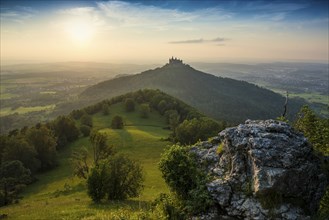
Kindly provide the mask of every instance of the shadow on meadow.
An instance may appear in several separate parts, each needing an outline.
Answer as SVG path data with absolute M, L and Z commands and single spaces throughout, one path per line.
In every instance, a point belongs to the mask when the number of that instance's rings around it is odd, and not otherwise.
M 88 207 L 93 209 L 107 211 L 110 209 L 115 210 L 121 209 L 134 210 L 140 210 L 142 209 L 147 210 L 151 209 L 152 205 L 152 202 L 150 201 L 142 201 L 130 199 L 126 200 L 124 200 L 122 201 L 118 200 L 106 201 L 99 203 L 92 203 L 88 205 Z

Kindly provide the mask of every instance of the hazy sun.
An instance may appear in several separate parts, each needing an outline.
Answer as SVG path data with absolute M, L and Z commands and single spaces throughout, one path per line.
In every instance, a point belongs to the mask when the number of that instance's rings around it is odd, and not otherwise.
M 84 45 L 90 42 L 94 33 L 94 30 L 92 25 L 86 22 L 80 21 L 73 21 L 75 22 L 71 22 L 67 23 L 66 29 L 68 34 L 71 39 L 71 40 L 80 45 Z

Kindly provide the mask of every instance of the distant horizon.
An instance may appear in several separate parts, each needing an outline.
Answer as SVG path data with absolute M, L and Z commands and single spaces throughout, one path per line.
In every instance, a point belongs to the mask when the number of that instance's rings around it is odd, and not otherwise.
M 134 63 L 163 63 L 168 57 L 177 56 L 189 62 L 233 62 L 237 63 L 288 62 L 328 62 L 329 56 L 329 29 L 328 0 L 310 1 L 304 0 L 270 1 L 169 1 L 123 0 L 119 1 L 89 0 L 46 1 L 38 0 L 1 0 L 0 11 L 1 30 L 0 43 L 1 64 L 10 63 L 34 63 L 78 61 L 85 62 Z
M 48 60 L 43 61 L 41 60 L 1 60 L 1 65 L 5 66 L 14 65 L 22 65 L 45 64 L 68 63 L 97 63 L 101 64 L 134 65 L 163 65 L 168 63 L 169 56 L 167 59 L 163 60 L 138 61 L 134 60 L 129 60 L 125 61 L 121 60 L 114 60 L 110 61 L 102 60 L 63 60 L 52 60 L 54 61 Z M 244 64 L 253 65 L 267 63 L 305 63 L 324 64 L 328 64 L 329 66 L 329 61 L 323 60 L 253 60 L 249 59 L 242 60 L 224 59 L 216 61 L 206 60 L 191 60 L 185 61 L 184 58 L 178 57 L 176 58 L 182 59 L 184 64 L 195 63 L 201 63 L 216 64 L 223 63 L 240 64 Z

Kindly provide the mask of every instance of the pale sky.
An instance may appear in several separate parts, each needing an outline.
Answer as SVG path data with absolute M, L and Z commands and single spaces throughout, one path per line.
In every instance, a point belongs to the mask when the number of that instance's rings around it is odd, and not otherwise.
M 176 56 L 188 62 L 207 62 L 272 61 L 303 61 L 328 62 L 328 1 L 186 1 L 65 1 L 61 0 L 51 1 L 31 1 L 1 0 L 1 50 L 1 63 L 14 62 L 47 62 L 70 61 L 84 61 L 118 63 L 165 63 L 170 56 Z

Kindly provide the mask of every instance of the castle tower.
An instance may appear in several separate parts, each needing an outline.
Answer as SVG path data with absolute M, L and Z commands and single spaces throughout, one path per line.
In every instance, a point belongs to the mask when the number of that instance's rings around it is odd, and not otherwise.
M 183 60 L 177 58 L 172 56 L 172 58 L 169 58 L 169 63 L 170 65 L 183 64 Z

